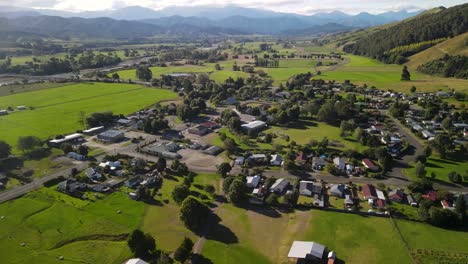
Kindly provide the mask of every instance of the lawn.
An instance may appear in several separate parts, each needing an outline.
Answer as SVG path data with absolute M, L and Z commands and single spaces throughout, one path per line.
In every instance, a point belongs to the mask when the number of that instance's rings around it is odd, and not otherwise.
M 397 225 L 404 238 L 411 249 L 413 254 L 423 263 L 467 263 L 463 261 L 451 259 L 455 255 L 465 254 L 465 261 L 468 260 L 468 237 L 467 233 L 463 231 L 449 230 L 436 227 L 427 224 L 411 222 L 410 221 L 398 220 Z M 424 254 L 417 254 L 418 251 L 422 251 Z
M 0 220 L 0 250 L 2 254 L 2 260 L 6 263 L 52 263 L 59 262 L 58 257 L 63 255 L 65 263 L 77 262 L 96 263 L 120 263 L 129 257 L 130 253 L 125 241 L 120 235 L 129 233 L 138 226 L 140 217 L 143 213 L 145 205 L 129 199 L 125 193 L 119 192 L 114 193 L 94 202 L 81 200 L 59 193 L 53 188 L 43 188 L 38 191 L 30 193 L 23 197 L 0 205 L 0 215 L 5 217 Z M 122 213 L 117 213 L 118 209 Z
M 448 173 L 452 171 L 459 173 L 463 177 L 464 175 L 468 175 L 468 162 L 465 160 L 456 160 L 442 159 L 438 157 L 431 157 L 427 159 L 425 168 L 427 172 L 426 176 L 430 177 L 432 173 L 435 173 L 436 179 L 442 181 L 446 182 L 450 182 L 448 178 Z M 412 163 L 413 167 L 404 170 L 405 175 L 412 179 L 416 179 L 414 164 Z M 460 157 L 459 153 L 457 156 Z
M 70 133 L 83 128 L 79 122 L 79 114 L 83 111 L 85 115 L 89 115 L 95 112 L 112 111 L 116 114 L 122 114 L 126 115 L 162 100 L 173 99 L 177 95 L 171 91 L 167 90 L 148 88 L 136 85 L 126 84 L 92 83 L 81 83 L 66 86 L 36 91 L 22 93 L 0 97 L 0 109 L 4 109 L 10 106 L 15 109 L 16 106 L 23 105 L 29 108 L 33 106 L 33 110 L 16 111 L 6 116 L 0 117 L 0 138 L 13 145 L 15 145 L 19 136 L 34 135 L 44 139 L 50 137 L 60 134 Z
M 297 240 L 314 241 L 324 245 L 336 252 L 338 258 L 348 264 L 355 263 L 411 263 L 410 257 L 389 219 L 377 217 L 367 217 L 353 214 L 329 212 L 323 211 L 313 210 L 311 219 L 308 226 L 307 230 L 301 233 Z

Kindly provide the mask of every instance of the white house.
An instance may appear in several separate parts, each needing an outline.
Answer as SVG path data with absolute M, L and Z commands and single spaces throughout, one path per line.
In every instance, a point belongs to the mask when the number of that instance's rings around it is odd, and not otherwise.
M 283 161 L 281 156 L 277 154 L 273 155 L 272 156 L 272 157 L 270 161 L 270 164 L 274 166 L 281 166 Z
M 342 171 L 345 170 L 345 162 L 344 158 L 340 157 L 335 157 L 333 160 L 334 164 L 338 170 Z
M 325 246 L 322 245 L 315 242 L 301 241 L 294 241 L 292 245 L 288 254 L 288 258 L 299 259 L 308 259 L 312 257 L 322 260 L 325 249 Z
M 253 176 L 246 177 L 247 183 L 246 182 L 247 187 L 252 188 L 256 188 L 258 185 L 260 181 L 261 177 L 258 175 L 254 175 L 256 176 L 251 177 Z

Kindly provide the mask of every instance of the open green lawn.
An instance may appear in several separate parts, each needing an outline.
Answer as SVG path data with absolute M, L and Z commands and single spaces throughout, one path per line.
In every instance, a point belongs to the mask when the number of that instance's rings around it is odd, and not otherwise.
M 130 253 L 126 244 L 125 239 L 118 236 L 130 232 L 138 226 L 140 217 L 143 213 L 145 205 L 128 199 L 127 195 L 119 191 L 94 202 L 84 201 L 56 192 L 54 188 L 43 188 L 38 191 L 30 193 L 23 197 L 0 205 L 0 215 L 5 217 L 0 220 L 0 250 L 2 254 L 2 260 L 6 263 L 58 263 L 58 257 L 63 255 L 65 263 L 79 262 L 94 263 L 120 263 L 129 257 Z M 120 215 L 116 212 L 120 210 Z M 20 245 L 25 242 L 25 246 Z
M 336 252 L 338 258 L 348 264 L 355 263 L 411 263 L 410 257 L 389 219 L 377 217 L 368 217 L 351 214 L 329 212 L 315 210 L 311 212 L 312 216 L 307 229 L 296 240 L 315 241 L 324 245 Z
M 443 159 L 436 157 L 431 157 L 427 159 L 425 170 L 427 171 L 426 176 L 430 177 L 432 173 L 435 173 L 436 179 L 442 181 L 446 182 L 450 182 L 448 176 L 448 172 L 454 171 L 458 173 L 463 177 L 464 175 L 468 175 L 468 161 L 459 159 L 460 160 Z M 412 168 L 405 169 L 404 172 L 410 179 L 416 179 L 414 164 Z
M 171 91 L 144 87 L 136 85 L 126 84 L 92 83 L 82 83 L 60 87 L 23 93 L 0 97 L 0 109 L 4 109 L 10 106 L 16 109 L 16 106 L 23 105 L 27 107 L 33 107 L 33 110 L 16 111 L 6 116 L 0 117 L 0 138 L 15 146 L 18 136 L 34 135 L 44 139 L 50 137 L 60 134 L 70 133 L 83 128 L 79 123 L 79 115 L 82 110 L 87 116 L 95 112 L 112 111 L 116 114 L 128 114 L 148 106 L 162 100 L 171 99 L 175 98 L 176 94 Z

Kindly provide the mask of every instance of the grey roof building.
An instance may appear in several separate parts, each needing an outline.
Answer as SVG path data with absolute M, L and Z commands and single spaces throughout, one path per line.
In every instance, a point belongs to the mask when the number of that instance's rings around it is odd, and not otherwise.
M 316 194 L 318 195 L 322 194 L 322 186 L 321 184 L 310 181 L 300 181 L 299 188 L 299 193 L 302 195 L 308 196 L 312 196 Z
M 119 130 L 107 130 L 107 131 L 100 133 L 97 137 L 97 139 L 101 141 L 110 143 L 114 143 L 124 138 L 125 136 L 124 132 Z

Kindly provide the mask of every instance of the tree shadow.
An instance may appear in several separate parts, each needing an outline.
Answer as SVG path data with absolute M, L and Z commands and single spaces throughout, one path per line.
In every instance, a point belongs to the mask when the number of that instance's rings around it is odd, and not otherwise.
M 222 219 L 218 216 L 214 214 L 211 214 L 209 220 L 211 223 L 209 232 L 207 232 L 206 239 L 213 240 L 224 243 L 225 244 L 231 244 L 238 243 L 238 239 L 235 233 L 232 232 L 230 228 L 222 224 L 221 223 Z
M 426 162 L 425 166 L 431 168 L 442 168 L 442 167 L 433 163 Z
M 246 210 L 252 211 L 256 213 L 260 214 L 273 218 L 277 218 L 281 217 L 281 215 L 276 209 L 259 205 L 259 206 L 249 204 L 245 204 L 241 206 L 240 207 Z
M 178 182 L 179 180 L 175 177 L 169 174 L 166 174 L 164 177 L 164 179 L 170 180 Z
M 190 263 L 205 264 L 213 264 L 213 262 L 209 259 L 200 254 L 193 254 L 192 257 L 192 262 Z
M 51 152 L 52 151 L 48 148 L 37 148 L 39 149 L 32 150 L 32 151 L 25 154 L 25 157 L 30 160 L 39 160 L 44 158 L 50 156 Z
M 445 164 L 458 165 L 458 163 L 452 161 L 439 159 L 435 158 L 430 158 L 430 160 L 436 162 Z M 438 168 L 441 168 L 439 165 Z

